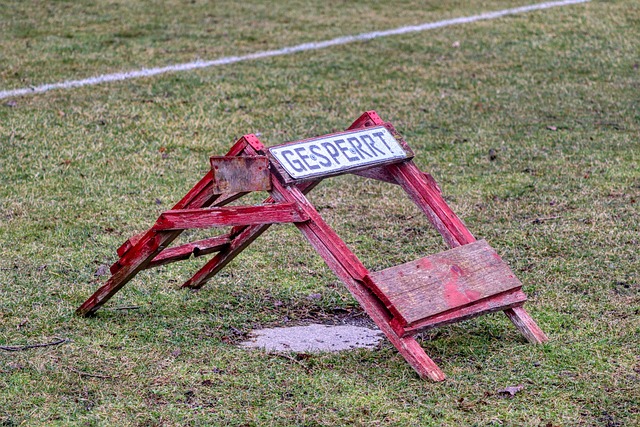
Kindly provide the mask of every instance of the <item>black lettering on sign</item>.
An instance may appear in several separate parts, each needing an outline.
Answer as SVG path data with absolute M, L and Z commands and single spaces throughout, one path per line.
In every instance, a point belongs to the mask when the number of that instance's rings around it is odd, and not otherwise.
M 378 153 L 384 156 L 386 153 L 377 147 L 375 146 L 375 142 L 371 136 L 369 135 L 362 135 L 360 138 L 365 145 L 370 148 L 375 157 L 378 157 Z M 366 140 L 368 139 L 369 141 Z
M 373 133 L 373 135 L 380 139 L 390 152 L 392 152 L 392 150 L 387 143 L 383 137 L 384 133 L 382 132 L 375 132 L 377 133 Z
M 361 141 L 358 138 L 354 137 L 349 137 L 351 138 L 347 138 L 347 140 L 356 151 L 362 159 L 365 159 L 365 155 L 370 158 L 373 157 L 370 153 L 363 149 Z
M 270 152 L 291 177 L 294 181 L 316 176 L 329 176 L 344 173 L 350 170 L 363 169 L 380 164 L 389 164 L 407 157 L 407 154 L 392 133 L 382 126 L 361 129 L 327 135 L 307 140 L 293 142 L 279 146 L 268 148 Z
M 333 159 L 337 165 L 341 164 L 338 159 L 340 155 L 339 151 L 338 150 L 334 145 L 329 142 L 326 142 L 322 143 L 322 147 L 324 147 L 327 152 Z
M 324 167 L 328 167 L 331 166 L 331 160 L 323 154 L 322 155 L 320 147 L 316 145 L 310 145 L 309 148 L 312 154 L 321 159 L 322 160 L 318 160 L 319 164 Z
M 294 156 L 293 155 L 295 154 L 290 150 L 284 150 L 283 149 L 282 154 L 283 157 L 292 168 L 294 170 L 298 172 L 304 172 L 306 169 L 300 161 L 296 159 L 291 160 L 288 155 Z
M 339 144 L 345 144 L 345 141 L 342 139 L 338 139 L 333 141 L 335 144 L 349 161 L 352 162 L 359 160 L 359 157 L 350 157 L 347 153 L 351 151 L 350 147 L 344 147 Z
M 316 164 L 309 164 L 306 159 L 307 159 L 311 158 L 307 155 L 303 154 L 302 153 L 306 151 L 306 147 L 297 147 L 299 148 L 294 148 L 294 150 L 305 165 L 311 170 L 321 169 L 319 168 L 321 167 Z

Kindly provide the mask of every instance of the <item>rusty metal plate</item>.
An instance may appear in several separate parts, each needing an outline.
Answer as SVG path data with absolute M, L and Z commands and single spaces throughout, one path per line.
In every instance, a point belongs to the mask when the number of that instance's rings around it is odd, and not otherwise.
M 266 156 L 248 156 L 244 157 L 236 156 L 213 156 L 210 158 L 213 175 L 213 188 L 214 194 L 259 191 L 267 191 L 271 189 L 271 185 L 269 169 L 269 162 Z

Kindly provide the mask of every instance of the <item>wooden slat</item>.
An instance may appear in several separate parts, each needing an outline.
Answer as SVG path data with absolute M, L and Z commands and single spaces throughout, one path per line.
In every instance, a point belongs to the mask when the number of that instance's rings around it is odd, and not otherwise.
M 197 206 L 206 207 L 210 205 L 215 201 L 214 205 L 220 207 L 232 202 L 248 193 L 235 193 L 215 195 L 210 191 L 204 191 L 195 196 L 190 202 L 192 206 Z M 151 229 L 136 235 L 127 240 L 118 250 L 118 254 L 121 258 L 113 263 L 110 268 L 111 273 L 114 274 L 123 266 L 122 261 L 122 257 L 141 240 L 144 238 L 149 238 L 154 231 L 153 228 Z
M 403 324 L 408 325 L 438 314 L 466 306 L 494 295 L 513 289 L 520 289 L 522 285 L 507 265 L 485 241 L 482 240 L 411 262 L 369 274 L 374 292 L 385 299 L 389 307 Z
M 540 344 L 548 341 L 548 338 L 522 306 L 520 306 L 505 310 L 505 313 L 512 322 L 526 339 L 531 343 L 536 344 Z
M 76 310 L 77 315 L 87 316 L 95 312 L 141 270 L 167 245 L 177 237 L 182 231 L 165 231 L 163 232 L 151 232 L 148 238 L 143 239 L 133 248 L 125 254 L 121 268 L 101 287 Z
M 231 226 L 299 222 L 305 221 L 309 218 L 298 209 L 296 203 L 276 203 L 256 206 L 238 206 L 195 209 L 172 210 L 162 213 L 153 228 L 155 230 L 181 230 L 195 228 L 205 228 Z
M 174 247 L 165 249 L 150 262 L 145 268 L 147 269 L 156 267 L 177 261 L 188 259 L 192 256 L 197 257 L 220 251 L 230 243 L 231 237 L 229 233 L 222 235 L 189 243 Z
M 405 325 L 396 318 L 392 319 L 391 324 L 395 331 L 401 336 L 409 336 L 428 329 L 458 322 L 482 315 L 498 311 L 503 311 L 517 306 L 521 306 L 527 299 L 526 295 L 519 289 L 514 289 L 503 293 L 492 296 L 474 303 L 465 307 L 459 308 L 432 316 L 409 325 Z
M 228 246 L 222 251 L 217 254 L 189 279 L 181 286 L 186 288 L 198 289 L 202 287 L 207 281 L 221 270 L 239 254 L 243 250 L 269 228 L 271 224 L 261 224 L 243 227 L 238 235 L 232 239 Z

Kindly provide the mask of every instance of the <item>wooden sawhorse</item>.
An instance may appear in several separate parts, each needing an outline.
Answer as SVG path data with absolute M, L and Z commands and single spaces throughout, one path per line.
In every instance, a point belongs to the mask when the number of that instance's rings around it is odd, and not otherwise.
M 526 297 L 521 289 L 522 285 L 499 255 L 483 240 L 478 241 L 445 202 L 434 179 L 417 168 L 411 159 L 413 152 L 391 124 L 382 121 L 374 111 L 367 111 L 344 132 L 267 148 L 253 135 L 244 135 L 225 156 L 211 158 L 212 168 L 172 209 L 163 213 L 149 230 L 130 238 L 117 251 L 120 259 L 111 266 L 112 277 L 76 310 L 79 315 L 86 316 L 94 313 L 141 270 L 185 259 L 218 253 L 182 286 L 192 288 L 201 287 L 274 223 L 294 223 L 380 329 L 421 377 L 441 382 L 446 376 L 428 356 L 413 336 L 419 331 L 502 310 L 530 343 L 542 343 L 548 339 L 523 307 Z M 350 173 L 399 185 L 424 213 L 451 249 L 444 252 L 377 272 L 370 272 L 319 214 L 305 196 L 325 177 Z M 218 236 L 174 247 L 168 247 L 186 228 L 231 227 L 230 231 Z M 250 192 L 267 190 L 271 195 L 262 204 L 250 206 L 225 206 Z

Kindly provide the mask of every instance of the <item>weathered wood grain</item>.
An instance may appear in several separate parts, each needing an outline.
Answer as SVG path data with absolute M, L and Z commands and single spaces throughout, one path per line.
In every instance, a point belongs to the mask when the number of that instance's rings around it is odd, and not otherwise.
M 391 324 L 395 331 L 401 336 L 409 336 L 428 329 L 458 322 L 489 313 L 506 310 L 521 305 L 526 301 L 527 297 L 521 289 L 513 289 L 500 294 L 494 295 L 464 307 L 458 308 L 426 318 L 409 325 L 404 325 L 397 317 L 392 319 Z
M 165 249 L 156 256 L 145 268 L 152 268 L 178 261 L 188 259 L 192 256 L 197 257 L 220 251 L 230 243 L 232 234 L 228 233 L 222 235 L 185 244 Z
M 295 203 L 275 203 L 266 205 L 250 206 L 237 206 L 194 209 L 171 210 L 162 213 L 153 228 L 155 230 L 180 230 L 196 228 L 206 228 L 232 226 L 266 224 L 300 222 L 305 221 L 309 218 L 300 211 Z
M 536 344 L 540 344 L 548 341 L 548 337 L 544 333 L 523 307 L 515 307 L 510 309 L 505 310 L 505 313 L 515 326 L 530 343 Z
M 351 173 L 355 175 L 361 176 L 366 178 L 378 180 L 388 183 L 393 184 L 397 184 L 395 178 L 386 170 L 384 166 L 379 166 L 375 167 L 370 167 L 370 168 L 358 171 L 352 171 Z
M 513 289 L 519 289 L 522 285 L 507 265 L 489 245 L 486 241 L 482 240 L 424 258 L 369 274 L 374 292 L 388 302 L 390 309 L 405 326 L 429 317 L 474 303 L 488 297 Z

